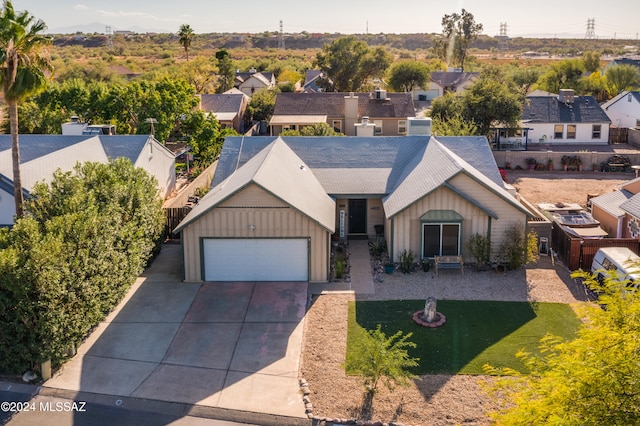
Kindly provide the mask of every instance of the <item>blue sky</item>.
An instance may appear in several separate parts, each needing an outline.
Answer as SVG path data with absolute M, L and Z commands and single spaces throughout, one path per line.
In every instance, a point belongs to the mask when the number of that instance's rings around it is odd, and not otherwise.
M 114 30 L 176 32 L 181 24 L 190 24 L 196 33 L 227 32 L 248 32 L 279 31 L 279 20 L 283 21 L 284 32 L 366 33 L 368 27 L 368 33 L 441 33 L 441 17 L 464 8 L 473 14 L 476 21 L 484 25 L 484 34 L 493 36 L 499 33 L 501 23 L 506 23 L 508 36 L 584 37 L 587 30 L 587 19 L 595 18 L 595 33 L 598 38 L 611 38 L 637 40 L 640 29 L 640 0 L 614 1 L 615 5 L 603 0 L 539 0 L 535 1 L 505 0 L 409 0 L 402 1 L 384 0 L 325 0 L 321 1 L 279 0 L 265 1 L 245 0 L 236 2 L 211 0 L 12 0 L 16 10 L 27 10 L 33 15 L 45 21 L 52 32 L 88 24 L 95 24 L 104 31 L 104 26 L 108 25 Z

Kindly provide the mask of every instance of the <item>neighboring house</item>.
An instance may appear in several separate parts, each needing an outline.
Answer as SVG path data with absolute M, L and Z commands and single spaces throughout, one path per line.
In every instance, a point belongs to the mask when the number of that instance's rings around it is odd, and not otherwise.
M 609 237 L 614 238 L 640 238 L 640 178 L 636 178 L 620 185 L 616 191 L 598 196 L 590 199 L 592 210 L 592 216 L 601 223 L 602 228 L 608 231 Z
M 305 75 L 305 79 L 302 87 L 302 91 L 307 92 L 321 92 L 325 90 L 317 85 L 318 80 L 323 77 L 323 72 L 320 70 L 316 70 L 312 69 L 306 71 Z
M 437 255 L 460 255 L 468 261 L 472 259 L 466 247 L 469 238 L 476 233 L 490 237 L 494 251 L 499 248 L 505 236 L 505 230 L 515 224 L 525 232 L 529 213 L 506 189 L 486 139 L 482 137 L 440 137 L 418 136 L 392 137 L 344 137 L 226 137 L 210 190 L 175 230 L 181 233 L 185 281 L 327 281 L 330 275 L 330 246 L 334 239 L 376 238 L 380 231 L 385 237 L 391 258 L 396 260 L 403 250 L 413 250 L 417 259 L 432 258 Z
M 600 106 L 592 96 L 575 96 L 573 90 L 562 89 L 557 97 L 547 96 L 527 96 L 523 108 L 521 119 L 521 127 L 528 129 L 528 143 L 563 144 L 609 144 L 609 128 L 611 121 Z
M 356 136 L 356 124 L 360 123 L 364 117 L 368 117 L 368 122 L 375 125 L 373 135 L 392 136 L 407 134 L 407 119 L 416 115 L 414 106 L 409 93 L 388 93 L 384 90 L 376 90 L 372 92 L 356 93 L 329 92 L 307 93 L 279 93 L 276 98 L 273 114 L 269 124 L 271 129 L 270 134 L 276 136 L 286 129 L 298 130 L 302 127 L 319 123 L 326 123 L 332 126 L 335 130 L 348 136 Z
M 426 87 L 413 90 L 413 101 L 430 101 L 443 95 L 448 92 L 457 93 L 461 92 L 469 88 L 479 77 L 479 73 L 475 72 L 444 71 L 430 72 L 430 77 Z
M 269 89 L 275 87 L 276 83 L 275 77 L 273 73 L 263 72 L 258 72 L 254 69 L 252 69 L 248 72 L 236 72 L 234 87 L 238 89 L 248 96 L 252 96 L 255 92 L 265 88 Z
M 623 57 L 624 58 L 618 58 L 611 61 L 602 69 L 602 75 L 604 75 L 606 71 L 607 68 L 615 66 L 624 65 L 630 65 L 635 67 L 639 69 L 640 71 L 640 59 L 635 59 Z
M 237 93 L 205 94 L 198 95 L 200 99 L 198 108 L 203 112 L 213 114 L 221 125 L 221 127 L 233 128 L 239 133 L 244 133 L 246 125 L 245 114 L 250 98 L 242 92 Z
M 129 158 L 133 164 L 146 170 L 158 180 L 160 197 L 166 198 L 175 188 L 176 182 L 174 155 L 150 135 L 115 136 L 93 135 L 43 135 L 21 134 L 20 142 L 21 176 L 23 187 L 27 192 L 39 181 L 51 182 L 55 170 L 70 171 L 78 164 L 90 161 L 107 163 L 110 159 L 122 157 Z M 15 212 L 12 175 L 11 135 L 0 135 L 0 226 L 12 225 Z
M 611 121 L 613 126 L 621 128 L 631 128 L 640 129 L 640 92 L 636 91 L 624 91 L 601 105 L 604 111 Z
M 127 80 L 130 80 L 139 76 L 143 74 L 137 73 L 126 67 L 122 65 L 113 65 L 109 67 L 109 68 L 117 74 L 123 77 Z

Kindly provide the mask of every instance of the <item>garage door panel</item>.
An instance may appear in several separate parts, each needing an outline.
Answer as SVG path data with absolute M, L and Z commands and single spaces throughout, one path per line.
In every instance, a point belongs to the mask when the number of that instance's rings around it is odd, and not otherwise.
M 264 239 L 203 239 L 204 277 L 205 281 L 308 281 L 308 239 L 272 239 L 266 238 Z

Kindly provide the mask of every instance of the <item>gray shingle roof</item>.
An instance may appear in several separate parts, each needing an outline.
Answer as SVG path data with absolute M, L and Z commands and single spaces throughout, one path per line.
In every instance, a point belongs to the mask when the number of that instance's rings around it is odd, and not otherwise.
M 573 103 L 566 104 L 559 101 L 557 97 L 541 96 L 531 96 L 526 98 L 521 117 L 522 121 L 536 123 L 609 123 L 611 122 L 593 96 L 575 96 Z
M 625 201 L 620 204 L 620 209 L 637 218 L 640 218 L 640 194 L 635 194 Z
M 625 215 L 625 211 L 620 208 L 621 204 L 630 199 L 633 195 L 630 191 L 623 190 L 616 191 L 591 198 L 590 202 L 614 217 L 620 217 Z
M 285 142 L 278 138 L 265 146 L 244 164 L 208 193 L 203 198 L 179 225 L 174 232 L 178 232 L 198 218 L 237 193 L 242 189 L 252 183 L 256 184 L 320 224 L 330 231 L 334 232 L 335 222 L 335 201 L 329 197 L 310 169 Z
M 462 83 L 466 81 L 471 80 L 478 78 L 479 74 L 478 72 L 462 72 L 440 71 L 430 72 L 430 79 L 439 85 L 444 88 L 455 89 L 455 87 Z
M 85 135 L 81 136 L 71 135 L 53 135 L 26 134 L 19 135 L 20 155 L 21 164 L 27 163 L 50 154 L 56 151 L 69 147 L 92 138 L 99 138 L 107 157 L 113 159 L 121 157 L 129 158 L 134 164 L 150 137 L 149 135 Z M 0 135 L 0 152 L 11 149 L 11 135 Z M 82 158 L 78 158 L 78 161 L 83 162 Z
M 310 92 L 300 93 L 286 92 L 277 94 L 273 115 L 311 115 L 344 116 L 344 98 L 350 94 L 339 92 Z M 358 98 L 358 115 L 372 118 L 398 118 L 415 117 L 415 108 L 410 93 L 387 93 L 387 100 L 376 100 L 370 92 L 354 93 Z
M 201 99 L 201 110 L 205 112 L 231 112 L 238 113 L 242 107 L 243 99 L 246 95 L 242 94 L 203 94 L 199 95 Z
M 443 137 L 431 138 L 423 136 L 388 137 L 378 136 L 374 137 L 281 137 L 282 141 L 309 167 L 326 193 L 333 196 L 362 195 L 389 196 L 385 201 L 385 212 L 396 213 L 426 194 L 442 185 L 457 173 L 464 172 L 474 179 L 517 205 L 516 199 L 506 192 L 496 164 L 486 139 L 482 137 Z M 225 141 L 212 183 L 212 188 L 219 185 L 276 139 L 278 137 L 227 137 Z

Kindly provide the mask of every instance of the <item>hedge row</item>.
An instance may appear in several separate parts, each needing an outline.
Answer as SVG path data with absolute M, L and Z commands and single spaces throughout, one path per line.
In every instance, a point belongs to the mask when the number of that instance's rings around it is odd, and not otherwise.
M 92 163 L 77 166 L 73 172 L 57 172 L 50 184 L 38 183 L 32 192 L 33 198 L 26 202 L 27 216 L 15 222 L 14 228 L 0 231 L 0 349 L 0 371 L 8 373 L 23 372 L 50 358 L 56 365 L 64 359 L 70 347 L 77 347 L 86 336 L 118 303 L 143 269 L 158 242 L 163 226 L 163 215 L 156 182 L 146 171 L 132 166 L 129 160 L 119 159 L 108 164 Z

